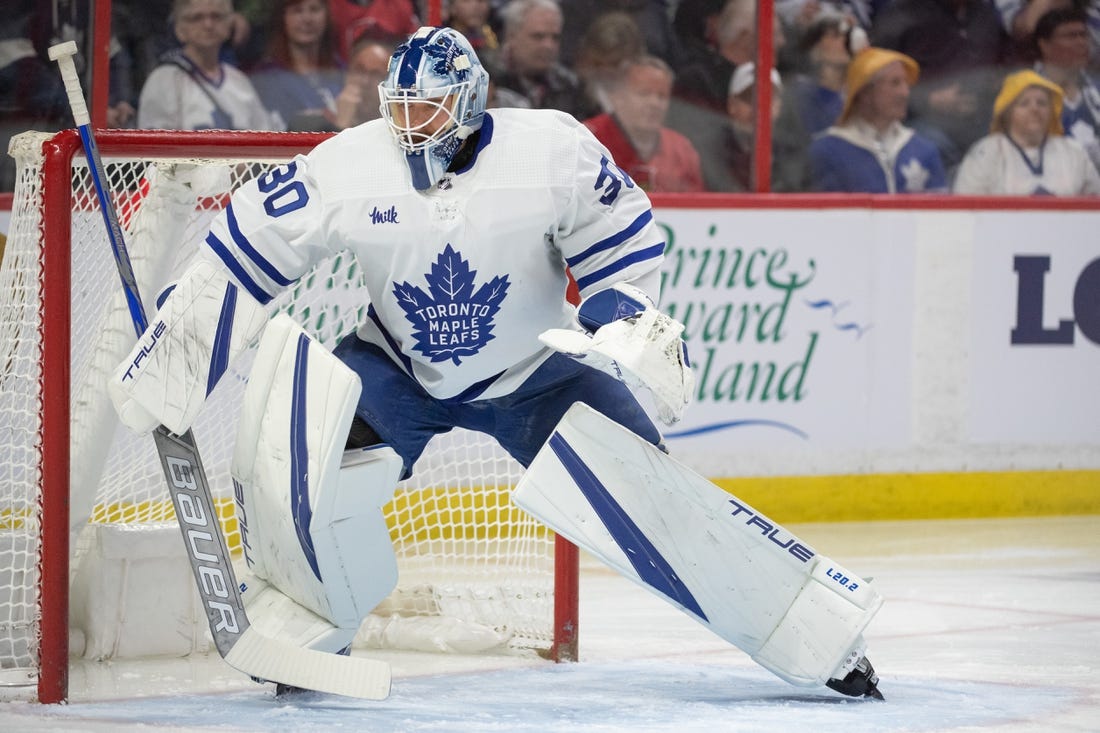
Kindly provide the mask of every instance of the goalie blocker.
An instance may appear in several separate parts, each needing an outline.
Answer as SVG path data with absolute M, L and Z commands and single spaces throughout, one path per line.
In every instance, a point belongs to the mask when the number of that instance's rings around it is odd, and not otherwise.
M 826 685 L 844 694 L 880 698 L 875 673 L 865 658 L 862 633 L 884 601 L 866 581 L 816 551 L 776 523 L 591 408 L 577 402 L 570 408 L 516 487 L 512 501 L 558 533 L 597 556 L 616 571 L 668 601 L 750 655 L 759 664 L 793 685 L 809 687 Z
M 268 319 L 267 313 L 259 302 L 232 283 L 223 271 L 204 259 L 195 259 L 167 295 L 153 319 L 108 383 L 108 391 L 121 421 L 137 433 L 149 432 L 160 424 L 179 436 L 189 430 L 205 403 L 207 397 L 232 362 L 255 341 Z

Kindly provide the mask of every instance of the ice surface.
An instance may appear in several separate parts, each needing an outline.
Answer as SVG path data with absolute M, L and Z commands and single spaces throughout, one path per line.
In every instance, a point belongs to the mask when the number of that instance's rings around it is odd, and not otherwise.
M 793 688 L 752 663 L 744 655 L 647 592 L 615 576 L 586 558 L 582 566 L 581 663 L 557 665 L 534 658 L 378 652 L 395 666 L 393 693 L 385 702 L 368 702 L 311 693 L 288 701 L 274 699 L 272 687 L 255 685 L 214 658 L 77 664 L 72 671 L 70 704 L 49 707 L 21 701 L 0 703 L 0 731 L 319 731 L 585 733 L 840 731 L 1082 732 L 1100 730 L 1100 516 L 1034 519 L 891 522 L 791 526 L 805 541 L 864 576 L 872 576 L 887 602 L 869 630 L 870 656 L 880 674 L 885 703 L 848 699 L 827 690 Z

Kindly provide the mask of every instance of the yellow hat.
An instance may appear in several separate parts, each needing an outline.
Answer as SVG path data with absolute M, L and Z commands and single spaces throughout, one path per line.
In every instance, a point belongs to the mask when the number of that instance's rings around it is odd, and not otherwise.
M 846 76 L 846 96 L 843 109 L 837 123 L 845 123 L 850 115 L 854 101 L 860 91 L 871 82 L 876 73 L 889 64 L 895 62 L 901 62 L 904 67 L 909 85 L 914 85 L 919 77 L 919 66 L 915 60 L 904 54 L 891 50 L 875 47 L 867 47 L 858 53 L 849 64 Z
M 1064 133 L 1061 121 L 1063 102 L 1063 91 L 1060 86 L 1031 70 L 1024 70 L 1008 75 L 1005 79 L 999 92 L 994 102 L 993 117 L 990 129 L 995 133 L 1004 131 L 1003 120 L 1008 109 L 1027 88 L 1034 86 L 1051 91 L 1053 112 L 1048 130 L 1049 134 L 1060 135 Z

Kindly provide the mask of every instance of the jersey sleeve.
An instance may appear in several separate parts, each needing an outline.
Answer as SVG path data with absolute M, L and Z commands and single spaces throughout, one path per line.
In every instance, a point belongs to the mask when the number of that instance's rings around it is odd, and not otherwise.
M 996 180 L 999 171 L 996 152 L 995 138 L 987 136 L 972 145 L 960 163 L 954 182 L 953 190 L 954 194 L 985 195 L 997 193 Z
M 315 264 L 333 251 L 329 247 L 323 220 L 324 210 L 319 188 L 310 169 L 310 158 L 299 156 L 289 163 L 273 167 L 242 186 L 232 196 L 229 204 L 215 219 L 204 243 L 203 254 L 219 263 L 255 298 L 264 304 L 303 275 Z
M 621 282 L 630 282 L 643 290 L 655 303 L 658 299 L 659 275 L 665 244 L 661 230 L 656 226 L 648 197 L 623 169 L 617 166 L 608 151 L 587 128 L 578 123 L 573 192 L 568 211 L 559 224 L 556 239 L 583 297 Z
M 846 191 L 847 187 L 841 177 L 843 172 L 849 168 L 843 164 L 839 152 L 839 141 L 832 135 L 823 135 L 812 142 L 809 151 L 812 187 L 814 191 L 827 192 L 839 192 Z

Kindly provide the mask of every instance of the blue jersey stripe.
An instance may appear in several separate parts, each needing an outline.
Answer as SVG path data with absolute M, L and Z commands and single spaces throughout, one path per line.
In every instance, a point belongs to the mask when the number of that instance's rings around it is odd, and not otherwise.
M 310 531 L 312 516 L 308 490 L 309 484 L 308 461 L 306 397 L 309 339 L 300 333 L 296 351 L 291 399 L 290 444 L 290 507 L 301 549 L 317 579 L 322 580 Z
M 235 277 L 256 300 L 265 305 L 271 301 L 273 296 L 265 291 L 245 270 L 229 251 L 225 244 L 212 232 L 207 235 L 205 243 Z
M 401 365 L 411 378 L 413 375 L 413 368 L 411 359 L 401 352 L 399 345 L 382 323 L 372 303 L 368 306 L 367 315 L 376 326 L 395 356 L 400 359 Z
M 209 368 L 206 393 L 208 397 L 228 367 L 231 336 L 234 325 L 235 309 L 237 301 L 238 289 L 233 283 L 229 283 L 225 292 L 212 346 L 212 350 Z
M 605 239 L 595 243 L 579 254 L 565 260 L 570 267 L 574 267 L 595 254 L 617 246 L 634 236 L 652 221 L 652 210 L 647 210 L 640 215 L 625 229 Z
M 442 399 L 439 401 L 445 404 L 460 404 L 471 401 L 476 399 L 498 379 L 506 372 L 502 371 L 494 375 L 471 385 L 461 392 L 453 397 Z
M 708 619 L 691 592 L 680 579 L 670 564 L 622 508 L 602 483 L 560 433 L 556 432 L 549 439 L 548 444 L 597 514 L 614 540 L 622 550 L 643 582 L 695 615 L 704 620 Z
M 265 258 L 254 248 L 240 229 L 232 203 L 226 207 L 227 224 L 234 243 L 238 249 L 260 268 L 273 282 L 284 287 L 292 284 L 293 280 L 285 276 L 269 261 Z
M 665 249 L 666 243 L 662 242 L 646 249 L 636 251 L 596 271 L 576 279 L 579 290 L 583 290 L 591 285 L 604 279 L 634 264 L 661 257 Z

